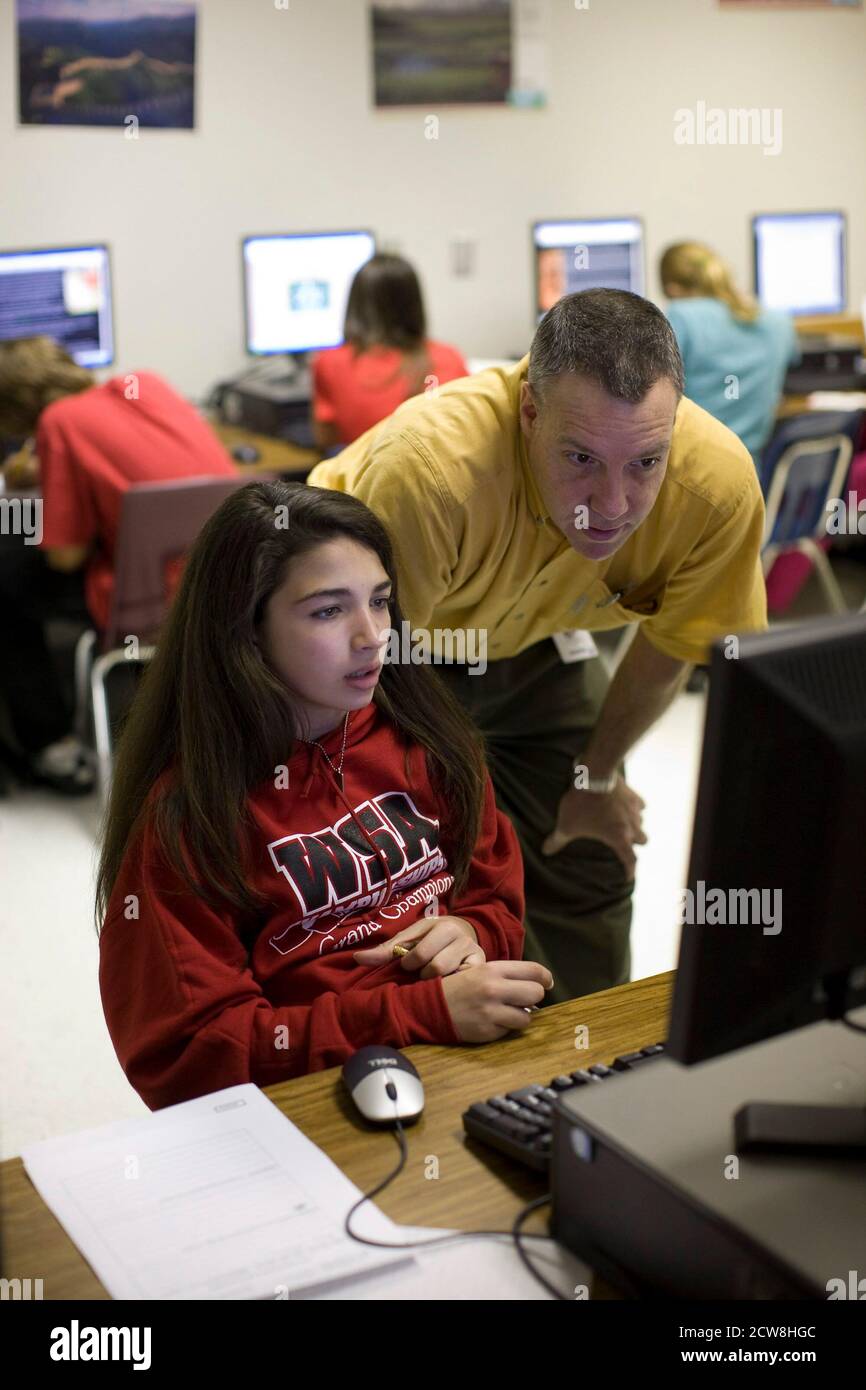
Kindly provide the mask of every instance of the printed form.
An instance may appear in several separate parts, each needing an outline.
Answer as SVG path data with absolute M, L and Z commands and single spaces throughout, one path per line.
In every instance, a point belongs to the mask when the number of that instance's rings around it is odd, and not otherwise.
M 359 1244 L 344 1232 L 345 1215 L 362 1194 L 344 1173 L 254 1085 L 245 1083 L 155 1112 L 151 1115 L 29 1145 L 21 1156 L 35 1187 L 113 1298 L 133 1300 L 549 1298 L 525 1270 L 507 1238 L 461 1240 L 434 1250 L 384 1250 Z M 353 1230 L 366 1237 L 399 1245 L 445 1233 L 437 1229 L 401 1227 L 368 1201 L 353 1215 Z M 528 1241 L 534 1261 L 545 1275 L 567 1290 L 589 1276 L 586 1270 L 552 1242 Z

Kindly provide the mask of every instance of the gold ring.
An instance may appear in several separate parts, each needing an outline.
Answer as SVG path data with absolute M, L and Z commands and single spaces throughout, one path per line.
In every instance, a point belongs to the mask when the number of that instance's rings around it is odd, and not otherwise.
M 409 954 L 409 949 L 400 943 L 394 943 L 392 946 L 392 956 L 395 958 L 400 958 Z

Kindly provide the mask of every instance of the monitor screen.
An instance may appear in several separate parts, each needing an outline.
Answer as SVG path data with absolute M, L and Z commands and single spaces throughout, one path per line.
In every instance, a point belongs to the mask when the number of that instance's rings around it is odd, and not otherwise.
M 114 360 L 110 265 L 107 245 L 0 253 L 0 340 L 46 335 L 54 339 L 83 367 L 94 368 L 108 365 Z
M 644 260 L 642 223 L 635 218 L 535 222 L 533 229 L 535 268 L 536 313 L 540 319 L 563 295 L 593 288 L 613 288 L 644 294 Z
M 351 232 L 257 236 L 244 239 L 243 246 L 247 351 L 254 354 L 297 353 L 337 346 L 343 341 L 344 318 L 350 287 L 357 270 L 375 253 L 375 241 L 371 232 Z
M 694 1063 L 836 1014 L 834 1006 L 844 999 L 848 1009 L 866 1002 L 866 857 L 863 852 L 866 773 L 866 613 L 820 617 L 714 643 L 698 793 L 687 882 L 679 907 L 682 930 L 667 1052 L 682 1063 Z
M 814 212 L 801 214 L 761 214 L 752 219 L 754 257 L 754 290 L 764 308 L 780 310 L 796 315 L 838 314 L 846 310 L 846 236 L 845 215 L 840 212 Z

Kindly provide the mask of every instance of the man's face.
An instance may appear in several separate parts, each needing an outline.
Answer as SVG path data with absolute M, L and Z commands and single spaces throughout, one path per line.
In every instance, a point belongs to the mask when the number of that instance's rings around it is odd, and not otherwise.
M 636 405 L 612 397 L 594 379 L 565 372 L 548 383 L 542 406 L 526 381 L 521 386 L 520 418 L 531 469 L 549 515 L 577 552 L 592 560 L 605 560 L 621 546 L 650 512 L 664 478 L 678 400 L 673 382 L 660 378 Z

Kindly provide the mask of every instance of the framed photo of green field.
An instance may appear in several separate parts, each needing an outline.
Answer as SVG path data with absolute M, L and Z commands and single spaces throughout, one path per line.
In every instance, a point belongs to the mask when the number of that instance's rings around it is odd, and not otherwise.
M 196 5 L 188 0 L 17 0 L 19 123 L 25 125 L 119 126 L 129 132 L 139 127 L 194 128 Z
M 371 8 L 374 102 L 377 107 L 424 106 L 429 110 L 444 106 L 493 104 L 519 106 L 541 106 L 546 103 L 539 59 L 544 47 L 538 29 L 537 10 L 522 0 L 372 0 Z

